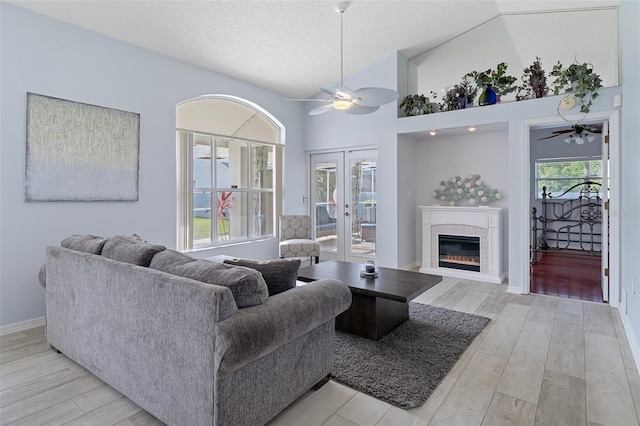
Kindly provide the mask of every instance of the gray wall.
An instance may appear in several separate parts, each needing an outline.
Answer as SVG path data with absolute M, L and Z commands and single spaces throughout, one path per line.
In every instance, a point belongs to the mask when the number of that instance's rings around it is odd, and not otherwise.
M 638 134 L 638 124 L 640 117 L 640 42 L 640 32 L 638 24 L 640 20 L 640 2 L 626 0 L 620 2 L 621 53 L 623 93 L 624 105 L 622 112 L 621 163 L 622 170 L 621 183 L 623 190 L 620 212 L 611 211 L 611 215 L 620 215 L 622 233 L 621 254 L 623 298 L 626 294 L 626 306 L 622 306 L 620 311 L 626 324 L 632 325 L 631 329 L 627 328 L 634 353 L 637 367 L 640 368 L 640 263 L 638 259 L 640 251 L 640 191 L 637 186 L 640 181 L 640 146 Z
M 304 147 L 302 141 L 302 107 L 297 103 L 282 101 L 285 96 L 154 53 L 2 2 L 0 6 L 2 81 L 1 105 L 0 186 L 1 190 L 0 259 L 0 326 L 44 316 L 43 294 L 37 279 L 39 266 L 44 263 L 44 247 L 58 243 L 66 236 L 76 233 L 91 233 L 104 236 L 137 233 L 152 242 L 176 248 L 176 172 L 175 109 L 177 103 L 200 95 L 215 93 L 235 95 L 254 102 L 267 110 L 286 126 L 286 135 L 284 212 L 293 214 L 305 212 L 305 206 L 298 201 L 307 193 L 304 180 L 299 178 L 306 174 Z M 31 92 L 139 113 L 141 117 L 140 144 L 139 202 L 24 202 L 25 138 L 26 92 Z M 277 239 L 259 243 L 239 245 L 223 250 L 227 254 L 263 259 L 277 257 Z M 196 253 L 201 258 L 221 251 L 209 250 Z

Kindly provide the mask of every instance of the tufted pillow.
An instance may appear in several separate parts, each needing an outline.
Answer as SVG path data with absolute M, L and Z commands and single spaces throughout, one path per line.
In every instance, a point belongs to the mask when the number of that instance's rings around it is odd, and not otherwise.
M 153 245 L 143 241 L 138 238 L 118 235 L 107 239 L 102 250 L 102 255 L 111 259 L 142 266 L 148 267 L 155 255 L 167 248 L 161 245 Z
M 296 287 L 296 281 L 300 264 L 300 259 L 276 259 L 268 261 L 259 261 L 248 259 L 225 259 L 224 263 L 251 268 L 260 272 L 265 280 L 269 293 L 270 297 Z
M 66 238 L 61 242 L 61 246 L 70 249 L 88 253 L 100 255 L 107 240 L 107 238 L 91 235 L 82 235 L 76 234 Z
M 158 269 L 175 275 L 192 279 L 206 283 L 228 287 L 231 291 L 238 308 L 243 308 L 262 304 L 268 299 L 268 288 L 261 274 L 257 271 L 252 269 L 213 262 L 206 260 L 197 260 L 180 264 L 176 263 L 164 262 L 160 260 L 154 263 L 154 267 L 161 266 L 166 269 Z

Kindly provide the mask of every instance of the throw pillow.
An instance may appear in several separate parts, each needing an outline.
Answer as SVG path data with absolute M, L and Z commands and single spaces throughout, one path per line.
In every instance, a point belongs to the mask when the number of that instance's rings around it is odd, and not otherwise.
M 225 259 L 224 263 L 251 268 L 259 271 L 262 275 L 265 281 L 269 291 L 269 296 L 273 296 L 295 287 L 298 271 L 301 263 L 300 259 L 276 259 L 268 261 L 259 261 L 248 259 Z
M 107 238 L 91 235 L 86 235 L 74 234 L 61 241 L 61 246 L 70 249 L 83 252 L 100 255 L 107 240 Z
M 118 235 L 107 239 L 102 250 L 102 255 L 111 259 L 142 266 L 148 267 L 156 254 L 166 249 L 166 247 L 159 245 L 153 245 L 136 238 Z
M 153 269 L 159 270 L 165 272 L 172 273 L 174 268 L 188 263 L 196 261 L 196 259 L 189 256 L 173 250 L 165 250 L 156 254 L 151 261 L 149 267 Z
M 170 266 L 163 272 L 168 272 L 178 276 L 184 277 L 200 281 L 206 283 L 228 287 L 231 291 L 238 308 L 243 308 L 262 304 L 268 299 L 268 289 L 264 280 L 259 272 L 252 269 L 213 262 L 205 260 L 197 260 L 195 261 L 176 266 Z

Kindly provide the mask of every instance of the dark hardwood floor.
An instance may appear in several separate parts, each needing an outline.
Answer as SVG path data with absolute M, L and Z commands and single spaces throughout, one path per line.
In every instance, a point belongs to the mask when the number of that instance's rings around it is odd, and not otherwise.
M 530 291 L 534 293 L 603 303 L 600 271 L 601 261 L 600 257 L 552 253 L 544 253 L 538 264 L 531 265 L 531 280 Z

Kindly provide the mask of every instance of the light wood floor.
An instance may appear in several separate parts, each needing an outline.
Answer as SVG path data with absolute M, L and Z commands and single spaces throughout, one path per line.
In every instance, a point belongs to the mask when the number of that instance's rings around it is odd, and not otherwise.
M 317 391 L 310 391 L 272 421 L 271 425 L 499 425 L 506 424 L 575 425 L 639 425 L 640 381 L 617 311 L 606 305 L 538 295 L 513 295 L 505 292 L 506 286 L 446 278 L 443 282 L 419 297 L 417 301 L 451 309 L 488 316 L 492 320 L 424 405 L 410 410 L 402 410 L 331 381 Z M 82 368 L 62 355 L 51 351 L 44 338 L 44 331 L 42 327 L 0 337 L 0 425 L 155 425 L 161 423 Z

